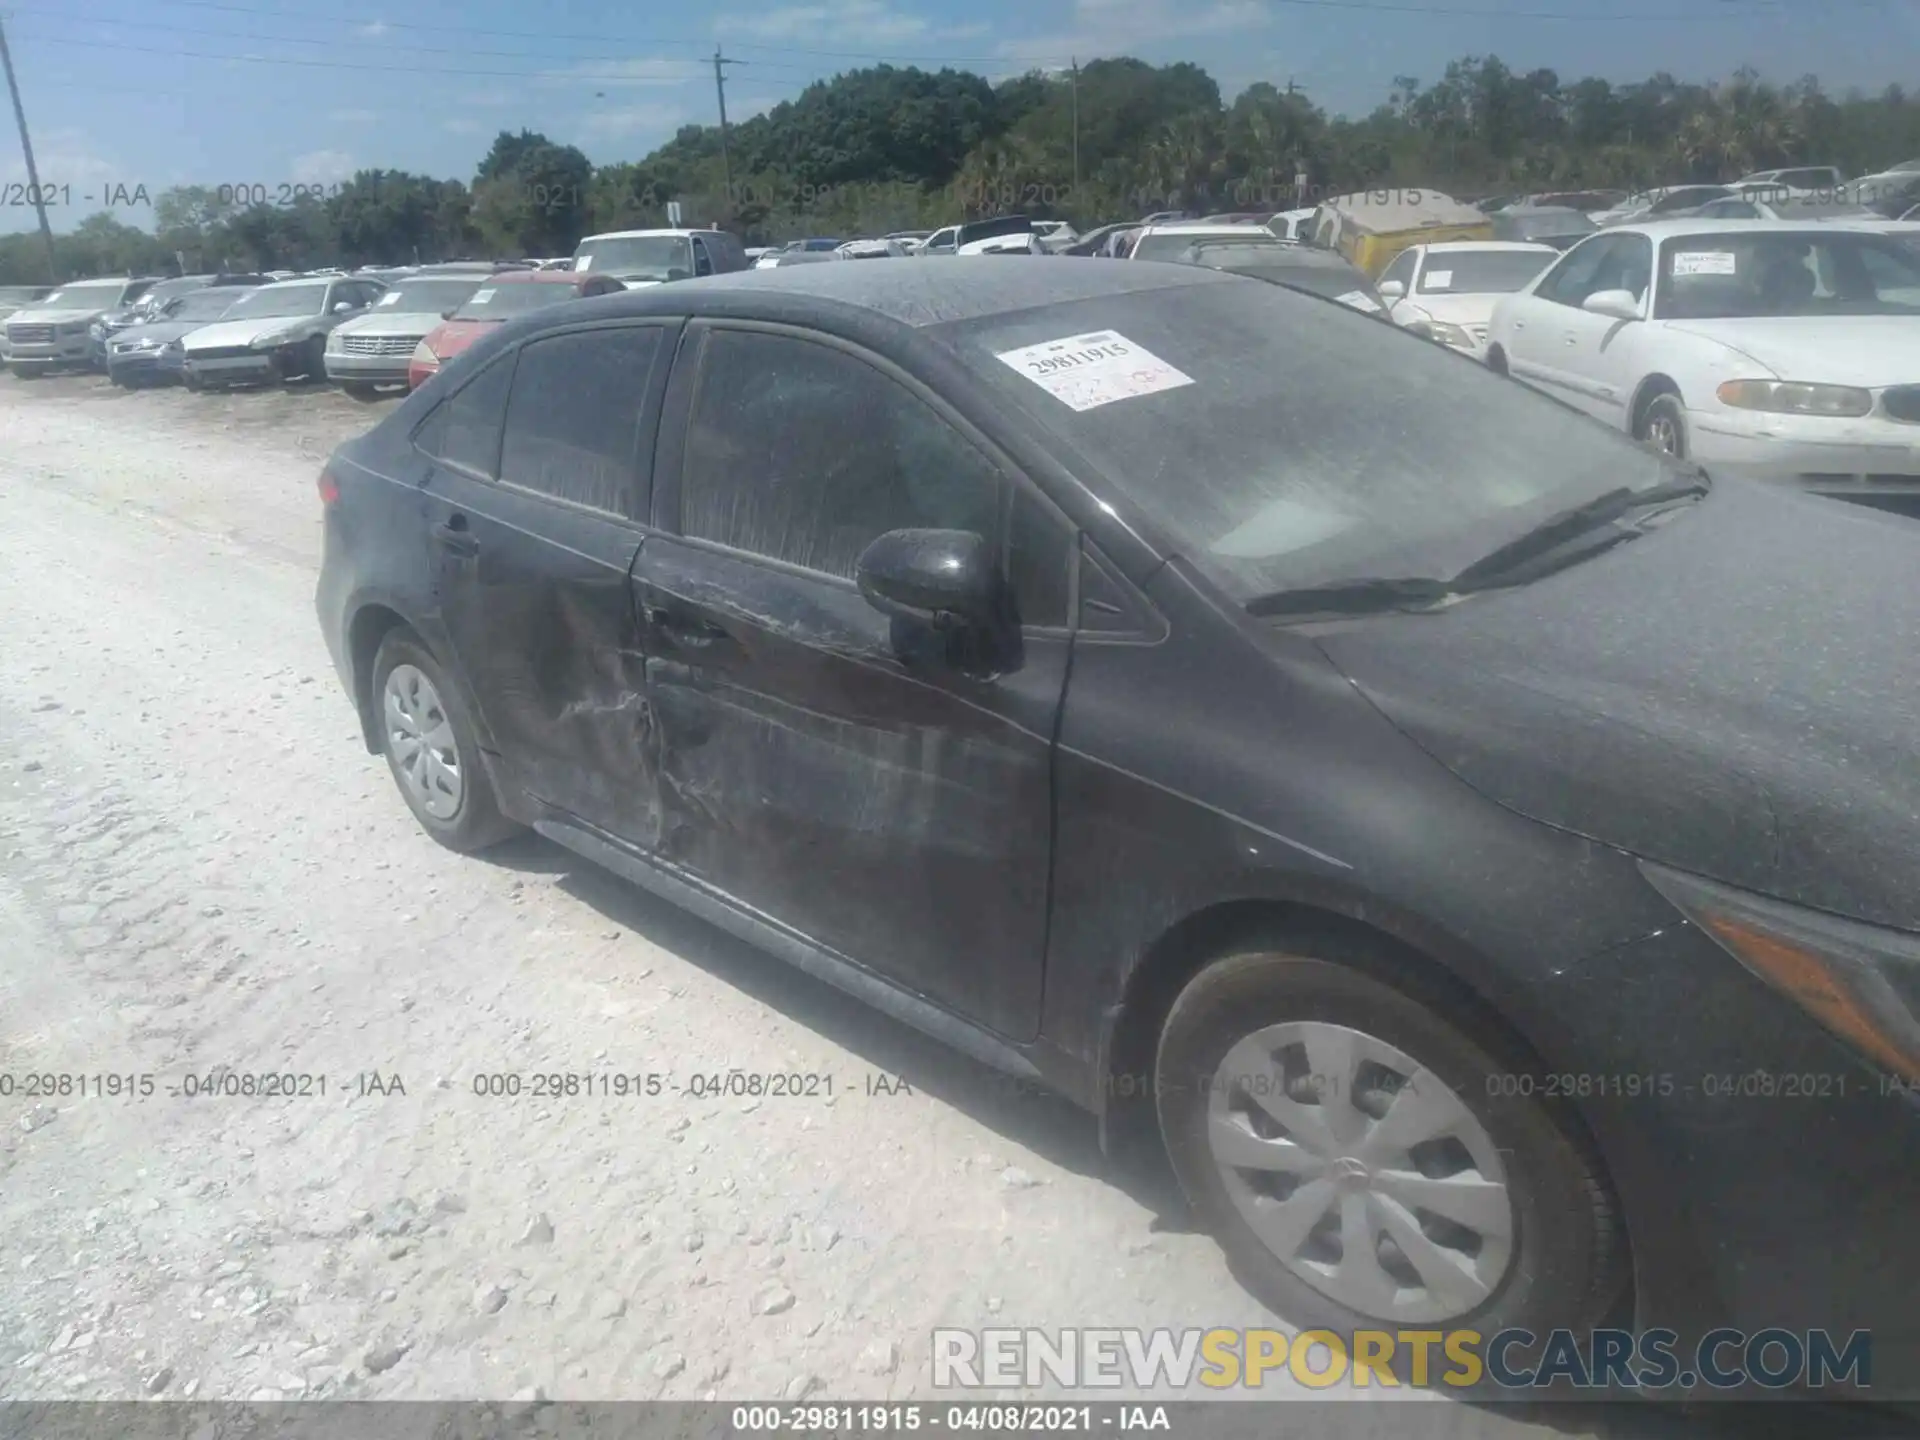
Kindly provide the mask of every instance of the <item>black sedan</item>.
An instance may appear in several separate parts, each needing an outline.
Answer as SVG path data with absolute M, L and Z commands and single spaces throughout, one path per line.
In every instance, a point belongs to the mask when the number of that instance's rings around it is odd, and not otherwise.
M 1056 1088 L 1101 1116 L 1105 1138 L 1159 1134 L 1189 1197 L 1249 1288 L 1290 1321 L 1336 1328 L 1586 1327 L 1630 1304 L 1640 1326 L 1872 1329 L 1876 1386 L 1914 1359 L 1920 1116 L 1920 774 L 1908 725 L 1920 706 L 1910 605 L 1916 530 L 1910 522 L 1689 469 L 1391 327 L 1286 288 L 1193 265 L 1026 266 L 962 259 L 746 272 L 543 309 L 479 341 L 325 466 L 319 620 L 365 737 L 429 836 L 472 852 L 528 827 L 998 1068 Z
M 120 330 L 107 341 L 106 369 L 112 384 L 133 389 L 147 383 L 171 383 L 180 379 L 181 340 L 192 331 L 220 320 L 239 299 L 254 292 L 252 286 L 222 285 L 201 287 L 166 299 L 144 320 Z

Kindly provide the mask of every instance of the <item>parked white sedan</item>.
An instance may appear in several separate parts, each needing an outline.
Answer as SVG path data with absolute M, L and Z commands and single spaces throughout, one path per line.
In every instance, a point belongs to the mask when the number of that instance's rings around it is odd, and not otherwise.
M 1502 297 L 1520 290 L 1562 253 L 1548 245 L 1504 242 L 1464 241 L 1414 246 L 1398 255 L 1382 274 L 1376 286 L 1393 322 L 1405 327 L 1419 327 L 1442 344 L 1483 360 L 1492 312 Z
M 1497 304 L 1490 328 L 1487 364 L 1709 470 L 1798 484 L 1809 490 L 1861 499 L 1920 495 L 1920 253 L 1890 235 L 1851 225 L 1679 220 L 1607 230 L 1584 240 L 1524 290 Z

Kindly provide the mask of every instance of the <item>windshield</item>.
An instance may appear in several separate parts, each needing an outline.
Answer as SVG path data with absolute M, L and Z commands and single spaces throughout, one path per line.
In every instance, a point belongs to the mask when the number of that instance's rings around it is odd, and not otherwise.
M 1097 298 L 937 327 L 931 333 L 957 349 L 994 392 L 1025 411 L 1082 455 L 1166 534 L 1181 554 L 1241 602 L 1272 592 L 1368 575 L 1450 577 L 1551 515 L 1620 487 L 1646 488 L 1674 477 L 1672 463 L 1597 423 L 1389 325 L 1276 286 L 1222 279 Z M 1097 372 L 1105 391 L 1068 402 L 1042 386 L 1035 374 L 1063 386 L 1044 354 L 1018 352 L 1063 341 L 1069 359 Z
M 1480 250 L 1430 254 L 1417 285 L 1422 294 L 1484 294 L 1516 292 L 1526 285 L 1557 257 L 1553 254 L 1537 254 L 1532 252 Z
M 477 291 L 485 277 L 476 276 L 471 278 L 426 278 L 404 279 L 380 296 L 374 307 L 375 312 L 414 312 L 438 314 L 466 303 Z
M 0 287 L 0 304 L 23 305 L 39 301 L 45 293 L 44 287 Z
M 222 317 L 240 300 L 255 293 L 253 289 L 234 287 L 215 287 L 201 289 L 176 298 L 163 312 L 166 320 L 210 320 Z
M 518 280 L 506 283 L 483 283 L 456 312 L 455 319 L 500 320 L 577 298 L 579 291 L 571 283 Z
M 1920 255 L 1887 237 L 1867 232 L 1837 229 L 1799 232 L 1729 230 L 1669 238 L 1663 243 L 1653 314 L 1660 319 L 1717 319 L 1804 316 L 1920 315 Z
M 74 283 L 58 290 L 37 303 L 45 308 L 106 308 L 117 303 L 126 286 L 124 281 Z
M 267 287 L 252 292 L 235 303 L 228 312 L 228 318 L 234 319 L 290 317 L 316 315 L 322 312 L 327 291 L 326 284 L 306 284 L 281 287 Z
M 173 298 L 207 288 L 208 280 L 200 277 L 182 277 L 157 283 L 141 297 L 141 303 L 155 308 Z
M 575 272 L 599 271 L 654 280 L 673 279 L 669 272 L 679 270 L 684 278 L 693 275 L 693 264 L 690 242 L 685 236 L 655 235 L 583 241 L 575 254 Z

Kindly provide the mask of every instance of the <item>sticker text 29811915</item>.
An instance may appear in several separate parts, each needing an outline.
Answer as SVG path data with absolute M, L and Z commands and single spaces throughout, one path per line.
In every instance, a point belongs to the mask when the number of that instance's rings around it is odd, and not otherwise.
M 1113 330 L 1086 333 L 999 353 L 997 358 L 1078 412 L 1123 399 L 1138 397 L 1195 383 L 1192 378 Z

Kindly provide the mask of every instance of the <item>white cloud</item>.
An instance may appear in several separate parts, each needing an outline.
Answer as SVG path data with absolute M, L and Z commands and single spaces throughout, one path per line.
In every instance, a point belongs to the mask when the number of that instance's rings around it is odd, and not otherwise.
M 73 128 L 56 128 L 34 135 L 36 169 L 43 186 L 57 186 L 72 193 L 71 205 L 79 212 L 75 220 L 104 204 L 106 186 L 121 184 L 134 188 L 127 175 L 99 150 L 86 132 Z M 16 146 L 0 147 L 0 182 L 23 182 L 27 179 L 24 160 Z M 93 203 L 88 206 L 81 196 L 92 196 Z
M 475 135 L 484 133 L 491 127 L 481 121 L 459 117 L 443 120 L 442 129 L 449 133 L 463 135 Z
M 380 38 L 390 33 L 391 27 L 384 22 L 377 20 L 357 27 L 355 34 L 362 38 L 371 39 Z
M 359 166 L 351 155 L 337 150 L 319 150 L 294 157 L 289 168 L 290 179 L 297 184 L 325 184 L 349 180 Z
M 610 107 L 589 112 L 582 121 L 586 130 L 601 138 L 623 137 L 638 134 L 647 135 L 671 132 L 687 119 L 687 112 L 678 104 L 659 102 L 623 107 Z
M 897 9 L 889 0 L 834 0 L 830 3 L 785 6 L 756 14 L 744 14 L 723 18 L 716 28 L 723 32 L 768 41 L 802 38 L 856 42 L 876 46 L 908 42 L 930 42 L 975 37 L 987 33 L 987 26 L 975 22 L 957 26 L 941 26 L 921 15 Z
M 377 121 L 379 117 L 378 112 L 370 109 L 359 109 L 349 108 L 330 111 L 327 118 L 331 121 L 342 124 L 368 124 Z
M 687 59 L 653 58 L 637 58 L 621 61 L 587 61 L 561 69 L 541 71 L 535 77 L 539 83 L 550 85 L 574 85 L 588 90 L 632 86 L 666 86 L 683 84 L 711 73 L 701 68 L 705 62 Z
M 1057 34 L 1003 42 L 998 49 L 1010 58 L 1032 58 L 1037 62 L 1056 63 L 1059 56 L 1078 55 L 1083 61 L 1092 56 L 1123 54 L 1136 47 L 1155 42 L 1244 33 L 1262 28 L 1271 23 L 1272 15 L 1264 0 L 1218 0 L 1184 9 L 1176 0 L 1074 0 L 1069 31 Z

